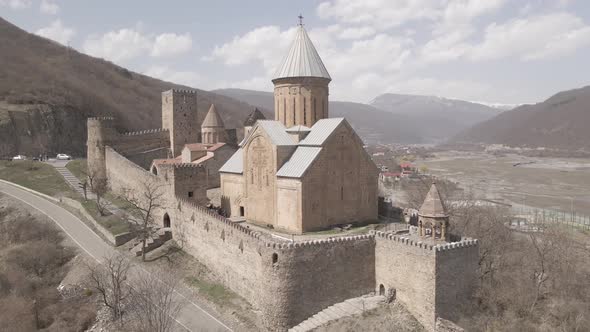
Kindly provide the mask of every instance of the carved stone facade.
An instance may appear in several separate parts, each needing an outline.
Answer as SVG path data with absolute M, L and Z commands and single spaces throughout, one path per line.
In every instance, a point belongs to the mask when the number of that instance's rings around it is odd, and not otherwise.
M 330 80 L 324 78 L 306 77 L 296 77 L 294 78 L 284 78 L 273 80 L 274 86 L 275 119 L 281 122 L 288 128 L 297 125 L 301 125 L 309 127 L 313 126 L 319 119 L 329 118 L 328 103 L 329 89 L 328 85 Z

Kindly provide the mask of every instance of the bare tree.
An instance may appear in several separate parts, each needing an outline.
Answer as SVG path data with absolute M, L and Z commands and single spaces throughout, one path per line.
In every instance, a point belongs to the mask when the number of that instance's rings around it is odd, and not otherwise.
M 87 183 L 89 186 L 91 191 L 95 194 L 96 198 L 96 203 L 97 209 L 101 216 L 104 216 L 106 213 L 106 208 L 103 203 L 101 199 L 106 194 L 108 190 L 108 186 L 107 179 L 99 175 L 97 171 L 90 168 L 86 174 L 87 179 Z
M 174 325 L 174 321 L 178 314 L 183 304 L 175 294 L 179 281 L 177 277 L 167 271 L 160 270 L 155 272 L 142 274 L 133 282 L 133 289 L 131 295 L 131 315 L 134 317 L 133 324 L 136 330 L 141 331 L 166 332 L 171 331 Z
M 126 283 L 130 266 L 129 260 L 122 255 L 118 254 L 113 255 L 105 258 L 102 264 L 87 265 L 89 287 L 98 293 L 104 305 L 109 309 L 114 320 L 118 320 L 122 317 L 124 304 L 130 293 L 130 289 Z
M 164 196 L 165 192 L 162 186 L 153 182 L 147 181 L 142 183 L 141 188 L 137 189 L 126 188 L 121 198 L 127 203 L 127 209 L 131 215 L 133 223 L 135 224 L 135 232 L 139 240 L 142 240 L 142 260 L 145 261 L 146 247 L 147 240 L 151 238 L 157 231 L 156 224 L 154 217 L 155 212 L 164 207 Z

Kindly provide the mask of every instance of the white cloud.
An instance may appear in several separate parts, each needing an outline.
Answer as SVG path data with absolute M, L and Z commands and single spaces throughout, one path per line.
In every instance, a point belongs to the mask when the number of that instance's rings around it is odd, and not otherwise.
M 326 19 L 335 19 L 342 23 L 355 24 L 361 24 L 365 26 L 371 26 L 379 30 L 384 30 L 417 21 L 429 21 L 447 24 L 462 23 L 467 22 L 478 16 L 494 11 L 502 7 L 506 0 L 417 0 L 410 1 L 406 0 L 331 0 L 320 3 L 317 8 L 317 12 L 320 17 Z
M 3 7 L 8 7 L 15 10 L 25 9 L 30 7 L 32 2 L 31 0 L 0 0 L 0 6 Z
M 91 37 L 86 40 L 82 46 L 84 51 L 91 55 L 111 60 L 116 62 L 128 60 L 136 57 L 147 52 L 151 49 L 152 45 L 149 39 L 136 30 L 130 29 L 119 29 L 121 30 L 109 32 L 99 37 Z
M 287 49 L 291 43 L 295 34 L 296 29 L 292 28 L 282 32 L 278 26 L 265 26 L 255 29 L 241 36 L 237 36 L 231 41 L 220 46 L 216 46 L 210 56 L 205 59 L 212 60 L 218 59 L 227 65 L 241 65 L 260 60 L 267 71 L 272 71 L 279 63 L 285 55 Z
M 374 35 L 376 32 L 374 28 L 370 27 L 353 27 L 349 28 L 345 28 L 338 34 L 338 38 L 343 39 L 358 39 L 368 37 Z
M 55 3 L 50 1 L 51 0 L 42 0 L 40 4 L 40 11 L 43 13 L 53 15 L 57 14 L 59 10 L 59 6 Z
M 473 60 L 487 60 L 515 56 L 523 60 L 535 60 L 551 58 L 570 54 L 577 49 L 590 44 L 590 26 L 586 25 L 579 17 L 568 13 L 555 13 L 525 18 L 514 19 L 502 24 L 491 23 L 485 30 L 483 42 L 475 45 L 469 53 L 469 58 Z
M 165 33 L 155 36 L 144 34 L 137 29 L 124 28 L 117 31 L 111 31 L 101 36 L 92 36 L 86 39 L 82 47 L 85 52 L 94 56 L 111 60 L 115 62 L 126 61 L 147 54 L 154 57 L 164 57 L 178 55 L 189 51 L 192 46 L 192 39 L 189 33 L 183 34 Z
M 152 56 L 159 57 L 173 56 L 185 53 L 189 51 L 192 47 L 192 39 L 190 33 L 180 34 L 168 33 L 164 33 L 159 35 L 155 38 L 151 53 Z
M 75 34 L 75 30 L 72 28 L 65 27 L 59 19 L 54 21 L 47 27 L 39 29 L 35 33 L 46 38 L 51 39 L 64 45 L 67 45 L 72 39 Z

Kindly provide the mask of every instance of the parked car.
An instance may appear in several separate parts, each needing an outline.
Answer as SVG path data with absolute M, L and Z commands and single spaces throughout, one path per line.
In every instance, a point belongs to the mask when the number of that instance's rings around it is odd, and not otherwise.
M 15 156 L 11 159 L 14 160 L 25 160 L 27 159 L 26 156 L 22 155 L 18 155 L 16 156 Z
M 70 160 L 72 159 L 71 156 L 70 156 L 66 154 L 57 154 L 56 159 L 59 160 Z

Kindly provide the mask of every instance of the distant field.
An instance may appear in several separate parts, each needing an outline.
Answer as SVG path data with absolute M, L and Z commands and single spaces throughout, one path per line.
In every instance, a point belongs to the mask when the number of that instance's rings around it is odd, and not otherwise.
M 550 209 L 556 209 L 568 212 L 573 209 L 577 213 L 590 214 L 590 159 L 538 158 L 510 155 L 499 157 L 482 153 L 472 153 L 445 152 L 439 154 L 434 158 L 416 161 L 416 165 L 426 165 L 430 173 L 458 182 L 464 189 L 473 191 L 480 198 L 503 200 L 515 204 Z

